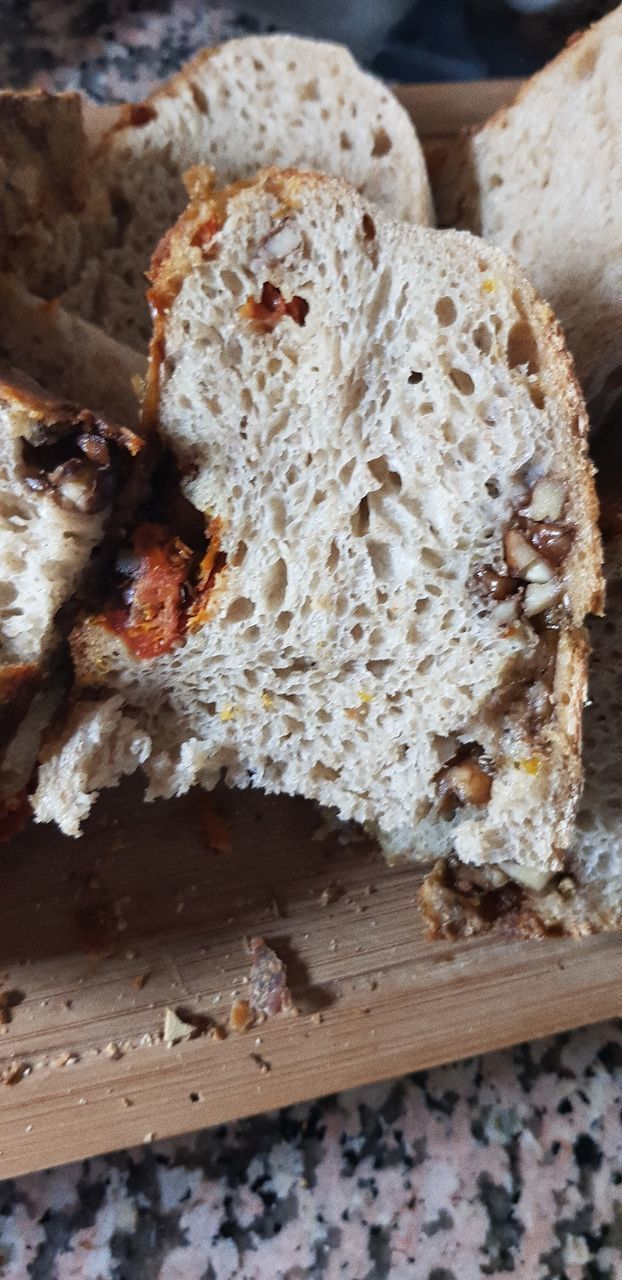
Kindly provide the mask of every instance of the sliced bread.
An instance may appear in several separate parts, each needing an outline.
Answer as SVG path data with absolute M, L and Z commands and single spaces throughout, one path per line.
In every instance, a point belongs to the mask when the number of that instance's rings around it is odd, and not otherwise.
M 0 790 L 13 794 L 16 771 L 27 753 L 21 728 L 37 694 L 44 707 L 51 708 L 55 700 L 41 690 L 61 634 L 57 625 L 58 612 L 68 605 L 84 581 L 93 555 L 112 516 L 121 523 L 126 501 L 137 483 L 138 462 L 144 442 L 129 429 L 113 425 L 68 402 L 53 399 L 32 381 L 3 369 L 0 378 L 0 563 L 3 577 L 0 586 Z M 29 743 L 41 717 L 38 710 L 26 735 Z
M 56 297 L 79 279 L 85 262 L 98 250 L 112 230 L 107 191 L 100 182 L 93 183 L 88 140 L 84 129 L 80 94 L 72 93 L 53 95 L 39 91 L 24 92 L 0 91 L 0 271 L 13 273 L 33 293 L 47 299 Z
M 622 925 L 622 781 L 620 763 L 622 756 L 622 537 L 619 533 L 606 548 L 607 617 L 593 620 L 590 630 L 591 649 L 590 700 L 584 717 L 584 760 L 585 786 L 577 816 L 577 830 L 559 872 L 550 878 L 546 872 L 523 875 L 517 883 L 516 868 L 492 867 L 476 871 L 453 860 L 439 862 L 425 878 L 420 894 L 420 906 L 433 937 L 457 938 L 499 929 L 528 936 L 563 933 L 578 937 Z
M 190 207 L 155 256 L 151 299 L 156 317 L 147 405 L 177 461 L 184 493 L 205 520 L 207 549 L 186 546 L 176 527 L 141 526 L 119 562 L 119 592 L 106 609 L 81 621 L 71 640 L 77 676 L 89 696 L 112 697 L 115 725 L 120 694 L 143 757 L 151 796 L 179 794 L 196 782 L 212 788 L 223 772 L 229 784 L 304 795 L 378 831 L 388 849 L 422 857 L 455 851 L 469 863 L 499 861 L 554 870 L 570 837 L 580 785 L 580 717 L 585 688 L 584 614 L 601 603 L 600 549 L 583 405 L 557 323 L 514 264 L 499 251 L 464 233 L 442 233 L 388 221 L 342 181 L 314 175 L 270 170 L 213 198 L 197 172 Z M 93 787 L 76 775 L 79 809 L 71 812 L 72 778 L 65 772 L 63 826 L 75 831 Z M 55 812 L 49 788 L 59 776 L 51 760 L 34 802 L 39 816 Z M 78 758 L 75 720 L 59 745 L 67 761 Z
M 514 102 L 447 154 L 446 164 L 436 164 L 431 172 L 439 225 L 467 227 L 516 256 L 536 288 L 553 308 L 564 329 L 595 426 L 622 400 L 622 130 L 620 126 L 620 85 L 622 77 L 622 5 L 568 45 L 563 53 L 527 83 Z
M 131 348 L 117 342 L 97 326 L 66 310 L 56 301 L 46 301 L 30 293 L 14 275 L 0 275 L 0 359 L 21 370 L 41 384 L 51 396 L 73 401 L 102 416 L 130 427 L 138 425 L 140 394 L 146 371 L 146 358 Z
M 220 184 L 250 176 L 265 164 L 296 165 L 344 176 L 389 214 L 416 222 L 429 222 L 431 205 L 424 158 L 410 118 L 387 87 L 360 69 L 344 47 L 283 35 L 246 37 L 200 53 L 144 103 L 128 107 L 121 122 L 112 129 L 99 149 L 98 183 L 109 192 L 116 220 L 116 244 L 92 263 L 65 301 L 127 344 L 146 347 L 150 334 L 144 275 L 153 249 L 187 203 L 182 180 L 184 172 L 200 162 L 211 165 Z

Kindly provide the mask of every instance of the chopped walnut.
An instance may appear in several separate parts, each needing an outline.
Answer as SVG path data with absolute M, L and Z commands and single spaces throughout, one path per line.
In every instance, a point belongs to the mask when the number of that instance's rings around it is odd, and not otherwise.
M 452 816 L 456 808 L 469 805 L 480 806 L 487 804 L 490 798 L 492 785 L 492 776 L 478 762 L 477 752 L 481 749 L 475 748 L 467 754 L 448 762 L 437 776 L 438 784 L 439 811 L 442 816 Z

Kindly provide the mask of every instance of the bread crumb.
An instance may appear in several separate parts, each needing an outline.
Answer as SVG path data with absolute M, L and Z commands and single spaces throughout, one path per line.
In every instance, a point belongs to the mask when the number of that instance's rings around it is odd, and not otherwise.
M 226 1039 L 226 1033 L 224 1028 L 220 1024 L 216 1024 L 210 1031 L 209 1034 L 210 1038 L 216 1041 L 221 1042 Z
M 222 815 L 215 810 L 212 802 L 209 798 L 201 797 L 202 823 L 205 835 L 205 842 L 208 850 L 217 854 L 228 855 L 232 853 L 232 839 L 230 827 Z
M 269 1017 L 281 1012 L 290 1012 L 293 1008 L 291 993 L 287 985 L 287 972 L 285 964 L 275 952 L 259 937 L 249 939 L 248 947 L 253 958 L 250 973 L 250 1006 L 257 1013 Z
M 154 1132 L 150 1131 L 144 1135 L 143 1141 L 146 1143 L 150 1143 L 154 1141 L 156 1136 Z
M 30 1071 L 28 1064 L 22 1063 L 12 1063 L 2 1075 L 1 1079 L 3 1084 L 9 1086 L 17 1085 Z
M 253 1012 L 249 1003 L 245 1000 L 235 999 L 232 1005 L 229 1016 L 229 1027 L 232 1031 L 241 1032 L 246 1031 L 253 1021 Z
M 180 1041 L 192 1038 L 196 1033 L 196 1027 L 192 1024 L 185 1021 L 180 1017 L 176 1011 L 169 1007 L 165 1011 L 165 1017 L 163 1035 L 164 1043 L 168 1049 Z
M 132 979 L 132 986 L 137 990 L 141 990 L 146 983 L 149 977 L 149 973 L 135 975 Z
M 310 1020 L 313 1024 L 318 1025 L 323 1022 L 323 1018 L 321 1012 L 317 1012 L 312 1014 Z
M 115 1061 L 120 1059 L 123 1055 L 119 1045 L 114 1042 L 109 1042 L 105 1047 L 103 1051 L 105 1056 L 110 1060 Z
M 122 1104 L 126 1109 L 134 1105 L 133 1100 L 128 1097 L 124 1096 L 121 1100 Z
M 267 1061 L 259 1054 L 251 1053 L 250 1057 L 259 1068 L 261 1074 L 266 1075 L 271 1071 L 271 1064 Z

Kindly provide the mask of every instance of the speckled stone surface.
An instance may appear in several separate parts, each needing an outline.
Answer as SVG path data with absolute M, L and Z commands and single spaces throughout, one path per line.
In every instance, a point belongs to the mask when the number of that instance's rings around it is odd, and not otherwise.
M 618 1280 L 622 1273 L 622 1023 L 611 1023 L 221 1128 L 0 1184 L 0 1277 L 4 1280 L 390 1280 L 469 1280 L 513 1274 L 526 1280 Z M 249 29 L 231 10 L 197 0 L 151 3 L 92 0 L 0 0 L 0 80 L 4 84 L 83 89 L 99 100 L 137 99 L 197 48 Z
M 331 1280 L 469 1280 L 513 1274 L 526 1280 L 616 1280 L 622 1273 L 622 1023 L 610 1023 L 224 1127 L 0 1184 L 0 1275 L 6 1280 Z

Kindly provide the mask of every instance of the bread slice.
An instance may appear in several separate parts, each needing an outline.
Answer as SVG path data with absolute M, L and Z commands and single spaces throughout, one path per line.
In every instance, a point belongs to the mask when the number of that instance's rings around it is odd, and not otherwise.
M 440 861 L 425 879 L 420 894 L 420 904 L 432 937 L 452 938 L 472 936 L 495 929 L 528 936 L 564 933 L 579 937 L 622 925 L 622 788 L 620 766 L 622 751 L 621 711 L 622 701 L 622 537 L 619 533 L 606 548 L 607 609 L 605 619 L 594 619 L 589 630 L 592 649 L 589 705 L 585 711 L 584 734 L 585 789 L 578 809 L 576 833 L 558 874 L 526 876 L 518 883 L 497 866 L 478 871 L 453 861 Z
M 600 554 L 583 403 L 553 314 L 505 255 L 464 233 L 442 233 L 388 221 L 343 182 L 316 175 L 270 170 L 211 199 L 196 173 L 192 203 L 154 259 L 152 301 L 156 314 L 148 405 L 178 462 L 184 493 L 206 521 L 208 546 L 200 562 L 175 531 L 152 524 L 137 530 L 120 567 L 122 595 L 78 626 L 71 641 L 78 680 L 92 693 L 122 696 L 134 727 L 152 740 L 145 766 L 151 797 L 183 792 L 196 782 L 212 788 L 223 772 L 229 784 L 304 795 L 379 831 L 387 847 L 419 856 L 455 850 L 466 860 L 555 868 L 569 839 L 580 785 L 580 712 L 585 690 L 584 614 L 601 603 Z M 35 812 L 54 812 L 45 795 L 42 775 Z
M 4 370 L 0 377 L 0 607 L 0 796 L 14 794 L 18 773 L 25 784 L 35 759 L 30 749 L 55 701 L 44 684 L 62 632 L 57 625 L 58 615 L 80 588 L 110 519 L 122 525 L 125 504 L 138 485 L 138 459 L 144 441 L 127 428 L 117 427 L 66 401 L 54 400 L 33 382 L 12 372 L 9 378 Z
M 145 103 L 128 107 L 122 123 L 113 128 L 100 149 L 99 181 L 110 193 L 117 224 L 116 245 L 91 265 L 65 302 L 128 344 L 145 348 L 151 333 L 143 278 L 153 249 L 186 205 L 182 174 L 197 163 L 209 163 L 221 184 L 251 176 L 261 165 L 299 165 L 344 176 L 389 214 L 416 222 L 429 222 L 431 205 L 423 155 L 411 121 L 388 88 L 358 68 L 346 48 L 286 35 L 234 39 L 221 47 L 202 51 Z
M 535 287 L 548 300 L 564 328 L 595 425 L 621 401 L 622 375 L 622 131 L 620 127 L 620 79 L 622 71 L 622 5 L 569 44 L 566 50 L 525 85 L 514 103 L 465 140 L 461 152 L 450 151 L 446 165 L 435 165 L 432 175 L 439 225 L 466 227 L 516 255 Z
M 46 301 L 31 294 L 14 275 L 0 275 L 0 359 L 21 370 L 41 384 L 51 396 L 73 401 L 102 416 L 130 427 L 138 426 L 139 397 L 146 372 L 146 358 L 131 348 L 117 342 L 102 330 L 79 316 L 68 312 L 56 301 Z
M 85 262 L 98 250 L 112 231 L 107 191 L 100 183 L 93 183 L 88 141 L 83 124 L 81 99 L 78 93 L 49 94 L 41 91 L 26 92 L 0 91 L 0 270 L 12 272 L 33 293 L 47 299 L 56 297 L 79 279 Z

